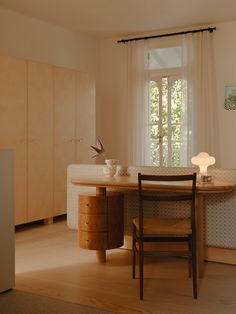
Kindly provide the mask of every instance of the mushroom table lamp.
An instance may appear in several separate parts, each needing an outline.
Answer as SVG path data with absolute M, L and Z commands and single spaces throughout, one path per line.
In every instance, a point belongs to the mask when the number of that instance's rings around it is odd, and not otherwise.
M 202 152 L 197 155 L 193 157 L 192 156 L 191 162 L 195 165 L 199 166 L 200 171 L 199 172 L 200 177 L 200 181 L 204 183 L 208 183 L 212 182 L 212 176 L 210 176 L 207 174 L 207 170 L 208 166 L 215 164 L 215 158 L 211 156 L 207 153 L 206 152 Z

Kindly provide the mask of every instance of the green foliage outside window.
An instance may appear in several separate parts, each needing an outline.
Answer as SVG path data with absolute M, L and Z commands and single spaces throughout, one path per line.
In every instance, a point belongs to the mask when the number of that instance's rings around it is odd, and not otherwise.
M 151 146 L 151 160 L 153 165 L 160 166 L 180 166 L 181 135 L 182 99 L 182 80 L 178 79 L 172 80 L 168 77 L 162 77 L 159 83 L 154 80 L 150 81 L 149 88 L 149 130 Z

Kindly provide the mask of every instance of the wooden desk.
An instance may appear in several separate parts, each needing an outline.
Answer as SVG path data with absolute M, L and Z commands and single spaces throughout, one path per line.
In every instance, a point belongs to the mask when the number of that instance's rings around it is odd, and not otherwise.
M 124 197 L 123 193 L 117 192 L 107 192 L 106 195 L 99 194 L 99 195 L 93 192 L 87 193 L 79 193 L 78 216 L 78 224 L 79 244 L 81 248 L 89 249 L 97 251 L 97 258 L 99 262 L 106 262 L 106 250 L 121 247 L 124 243 L 124 217 L 123 212 L 124 204 Z
M 198 267 L 199 277 L 203 277 L 204 265 L 204 217 L 205 213 L 204 204 L 204 196 L 208 194 L 215 193 L 228 193 L 232 191 L 235 187 L 234 185 L 227 182 L 220 182 L 216 181 L 212 184 L 197 184 L 196 206 L 197 220 L 197 231 L 198 263 Z M 71 180 L 72 184 L 84 186 L 96 187 L 96 195 L 106 195 L 106 188 L 118 188 L 131 189 L 138 190 L 138 182 L 137 177 L 133 176 L 120 176 L 109 178 L 102 176 L 84 176 L 82 177 L 78 177 Z M 181 191 L 190 189 L 190 185 L 186 183 L 178 182 L 174 182 L 170 184 L 169 182 L 163 182 L 159 184 L 157 183 L 147 183 L 144 185 L 146 189 L 152 190 L 163 191 Z M 98 252 L 98 256 L 104 256 L 105 252 Z

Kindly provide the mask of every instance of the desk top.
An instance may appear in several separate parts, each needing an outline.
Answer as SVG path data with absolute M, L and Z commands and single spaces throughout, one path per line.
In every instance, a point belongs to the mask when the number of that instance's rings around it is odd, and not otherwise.
M 83 175 L 83 176 L 71 179 L 71 183 L 77 185 L 93 187 L 100 188 L 114 188 L 137 189 L 138 187 L 138 181 L 137 176 L 120 176 L 108 177 L 96 175 Z M 229 182 L 217 181 L 217 180 L 213 183 L 202 183 L 197 184 L 197 193 L 221 193 L 233 191 L 235 187 L 235 185 Z M 155 182 L 156 183 L 150 182 L 146 182 L 143 186 L 147 189 L 154 190 L 177 191 L 181 191 L 190 189 L 190 184 L 187 182 L 159 182 L 161 183 Z

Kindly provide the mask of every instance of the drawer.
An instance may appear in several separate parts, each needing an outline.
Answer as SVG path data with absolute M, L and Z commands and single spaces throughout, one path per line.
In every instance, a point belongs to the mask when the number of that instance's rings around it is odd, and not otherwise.
M 89 249 L 94 250 L 106 250 L 107 248 L 107 233 L 105 232 L 88 232 L 80 231 L 79 234 L 79 244 L 81 248 Z
M 100 195 L 88 195 L 84 194 L 86 195 L 79 195 L 79 213 L 96 214 L 106 214 L 107 210 L 107 201 L 106 196 Z
M 107 230 L 107 215 L 102 214 L 100 215 L 99 215 L 80 214 L 79 215 L 79 230 L 84 231 L 102 232 L 106 232 Z

